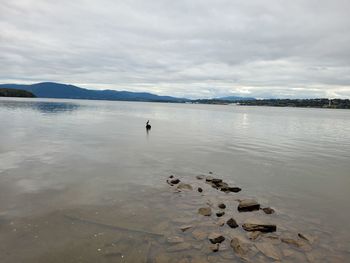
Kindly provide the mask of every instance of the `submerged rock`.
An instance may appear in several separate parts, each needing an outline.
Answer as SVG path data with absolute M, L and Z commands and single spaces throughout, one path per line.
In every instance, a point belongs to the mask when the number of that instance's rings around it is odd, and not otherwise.
M 256 201 L 252 199 L 243 199 L 245 200 L 240 200 L 238 207 L 238 211 L 241 212 L 246 212 L 258 210 L 260 209 L 260 204 Z
M 218 217 L 222 217 L 225 213 L 224 211 L 220 211 L 216 213 L 217 218 Z
M 202 191 L 203 193 L 203 189 L 200 187 L 199 186 L 197 190 L 199 190 L 197 191 L 201 193 Z
M 228 223 L 226 224 L 232 228 L 237 228 L 238 226 L 238 225 L 235 219 L 231 218 L 225 223 Z
M 313 244 L 315 239 L 313 239 L 315 238 L 307 234 L 298 233 L 298 236 L 302 239 L 303 239 L 307 241 L 311 244 Z
M 182 190 L 193 190 L 192 186 L 188 184 L 183 183 L 179 183 L 177 187 L 177 189 Z
M 203 240 L 207 238 L 208 234 L 205 232 L 197 229 L 192 232 L 193 237 L 197 240 Z
M 269 207 L 265 207 L 267 208 L 262 208 L 262 210 L 263 210 L 265 214 L 271 214 L 275 213 L 275 210 Z
M 192 247 L 190 243 L 180 243 L 182 244 L 175 245 L 168 248 L 167 249 L 168 252 L 176 252 L 184 250 L 188 250 L 192 248 L 190 247 Z
M 221 204 L 218 204 L 218 207 L 221 209 L 225 209 L 226 207 L 227 206 L 223 203 L 219 203 Z
M 211 216 L 212 212 L 210 207 L 203 207 L 198 209 L 198 213 L 204 216 Z
M 180 226 L 181 231 L 184 232 L 189 229 L 193 227 L 192 225 L 182 225 L 184 226 Z
M 266 256 L 272 259 L 279 261 L 281 260 L 281 256 L 279 251 L 278 251 L 276 247 L 271 244 L 267 242 L 263 242 L 261 243 L 256 243 L 255 245 L 259 251 L 265 255 Z
M 223 242 L 225 239 L 226 238 L 219 233 L 211 233 L 208 237 L 208 238 L 212 244 L 215 244 Z
M 248 244 L 244 242 L 240 239 L 236 237 L 235 237 L 231 240 L 230 244 L 234 251 L 239 257 L 244 258 L 248 254 L 249 250 L 249 246 Z
M 177 184 L 181 181 L 180 180 L 176 178 L 177 179 L 174 179 L 170 180 L 170 183 L 173 184 Z
M 241 191 L 241 188 L 237 187 L 228 187 L 228 191 L 231 192 L 235 192 L 236 193 Z
M 210 250 L 214 252 L 220 251 L 219 250 L 219 243 L 215 243 L 217 244 L 211 244 L 209 247 Z
M 265 233 L 271 232 L 275 232 L 277 228 L 276 225 L 268 224 L 258 224 L 246 223 L 242 225 L 243 229 L 247 231 L 259 231 Z

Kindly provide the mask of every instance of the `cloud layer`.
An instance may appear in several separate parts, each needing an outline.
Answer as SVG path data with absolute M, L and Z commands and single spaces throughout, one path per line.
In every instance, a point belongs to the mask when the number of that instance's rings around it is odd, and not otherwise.
M 292 1 L 270 0 L 249 0 L 245 1 L 227 0 L 155 0 L 151 1 L 137 0 L 116 1 L 112 0 L 54 0 L 13 0 L 0 2 L 0 82 L 13 82 L 29 83 L 41 81 L 54 81 L 75 84 L 90 88 L 141 91 L 149 91 L 154 93 L 199 98 L 232 95 L 263 97 L 299 98 L 316 97 L 335 97 L 350 98 L 350 0 L 296 0 Z

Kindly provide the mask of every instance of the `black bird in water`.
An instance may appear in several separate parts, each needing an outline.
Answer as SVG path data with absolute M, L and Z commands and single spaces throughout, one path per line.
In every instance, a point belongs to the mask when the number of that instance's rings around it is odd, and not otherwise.
M 151 125 L 149 123 L 149 119 L 146 124 L 146 130 L 150 130 L 151 129 Z

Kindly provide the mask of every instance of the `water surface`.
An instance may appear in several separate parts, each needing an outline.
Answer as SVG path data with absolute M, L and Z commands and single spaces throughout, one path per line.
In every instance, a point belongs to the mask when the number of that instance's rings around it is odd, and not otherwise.
M 235 212 L 237 198 L 248 197 L 256 198 L 263 205 L 272 207 L 277 211 L 270 219 L 289 231 L 309 233 L 317 238 L 312 256 L 317 259 L 323 258 L 324 262 L 343 262 L 350 259 L 350 228 L 348 222 L 350 218 L 350 111 L 344 110 L 255 107 L 95 101 L 33 99 L 0 99 L 0 262 L 150 262 L 158 256 L 158 262 L 170 255 L 176 263 L 180 258 L 172 257 L 168 250 L 167 236 L 182 235 L 177 228 L 183 223 L 210 222 L 198 216 L 197 209 L 208 201 L 224 201 L 231 205 L 230 210 L 241 223 L 248 217 L 261 215 L 257 212 L 242 215 Z M 208 189 L 209 196 L 200 196 L 196 191 L 176 193 L 164 182 L 172 174 L 197 187 L 195 176 L 210 172 L 228 182 L 238 185 L 243 189 L 240 194 L 226 196 Z M 232 262 L 234 255 L 229 248 L 221 253 L 214 254 L 207 251 L 207 241 L 197 242 L 193 249 L 176 253 L 176 257 L 204 257 L 210 262 Z M 295 249 L 295 256 L 283 260 L 287 262 L 306 261 L 305 253 Z M 257 251 L 256 262 L 270 262 Z M 153 126 L 148 134 L 144 127 L 148 118 Z M 183 237 L 193 243 L 190 233 L 185 233 Z M 118 226 L 131 231 L 118 230 Z

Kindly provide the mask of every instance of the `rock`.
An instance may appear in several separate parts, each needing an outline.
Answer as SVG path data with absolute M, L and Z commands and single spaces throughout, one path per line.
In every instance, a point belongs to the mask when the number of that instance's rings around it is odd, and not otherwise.
M 237 187 L 228 187 L 227 191 L 231 192 L 235 192 L 236 193 L 241 191 L 241 188 Z
M 180 226 L 180 228 L 182 231 L 183 232 L 184 232 L 189 229 L 193 227 L 192 225 L 182 225 L 184 226 Z
M 197 191 L 201 193 L 202 191 L 203 193 L 203 189 L 200 187 L 199 186 L 197 190 L 199 190 Z
M 269 243 L 265 242 L 261 243 L 256 243 L 255 245 L 259 251 L 265 255 L 266 256 L 272 259 L 279 261 L 281 260 L 281 256 L 279 251 L 278 251 L 276 247 Z
M 248 237 L 250 240 L 256 240 L 262 233 L 259 231 L 252 231 L 254 232 L 249 232 Z
M 192 247 L 190 243 L 180 243 L 182 244 L 175 245 L 167 248 L 166 250 L 169 252 L 176 252 L 186 250 L 192 249 L 190 248 Z
M 243 229 L 247 231 L 259 231 L 265 233 L 271 232 L 275 232 L 277 228 L 276 225 L 268 224 L 256 224 L 246 223 L 242 225 Z
M 217 244 L 210 244 L 209 249 L 214 252 L 220 251 L 219 250 L 219 243 L 215 243 Z
M 299 239 L 297 240 L 290 238 L 281 238 L 281 240 L 282 242 L 287 244 L 292 245 L 303 250 L 304 251 L 311 251 L 312 249 L 312 247 L 304 241 Z
M 265 213 L 266 214 L 272 214 L 276 211 L 275 210 L 269 207 L 265 207 L 267 208 L 262 208 L 262 209 Z
M 177 189 L 182 190 L 193 190 L 192 186 L 188 184 L 183 183 L 179 183 L 177 186 Z
M 192 233 L 193 237 L 197 240 L 203 240 L 207 238 L 208 234 L 205 232 L 198 229 L 194 230 Z
M 298 233 L 298 236 L 302 239 L 306 240 L 307 241 L 311 244 L 313 244 L 315 239 L 311 236 L 307 234 Z
M 172 184 L 176 184 L 180 183 L 180 180 L 178 179 L 173 179 L 169 182 Z
M 184 238 L 177 236 L 170 236 L 172 237 L 168 237 L 167 240 L 168 243 L 180 243 L 184 242 Z
M 238 211 L 241 212 L 245 212 L 259 210 L 260 208 L 260 204 L 258 204 L 255 200 L 251 199 L 243 199 L 245 200 L 240 200 L 238 207 Z
M 226 238 L 219 233 L 211 233 L 208 237 L 208 238 L 212 244 L 220 243 L 224 241 L 225 239 Z
M 218 220 L 216 223 L 218 226 L 223 226 L 225 223 L 225 219 L 221 218 L 223 219 Z
M 170 180 L 171 179 L 175 177 L 172 175 L 169 176 Z
M 209 174 L 213 174 L 213 172 L 209 171 Z
M 218 186 L 223 182 L 222 179 L 213 178 L 211 181 L 211 183 L 217 185 Z
M 198 175 L 196 177 L 198 180 L 202 180 L 206 177 L 203 175 Z
M 217 218 L 218 217 L 222 217 L 225 213 L 224 211 L 220 211 L 216 213 Z
M 243 242 L 243 241 L 236 237 L 235 237 L 231 240 L 230 244 L 234 251 L 239 257 L 244 258 L 249 251 L 249 247 L 247 243 Z
M 204 216 L 211 216 L 212 212 L 210 207 L 203 207 L 198 209 L 198 213 Z
M 223 203 L 219 203 L 221 204 L 218 204 L 218 207 L 221 209 L 225 209 L 226 207 L 227 206 Z
M 225 223 L 232 228 L 237 228 L 238 226 L 238 225 L 235 219 L 231 218 Z
M 206 179 L 207 182 L 211 182 L 214 178 L 211 176 L 207 176 Z

